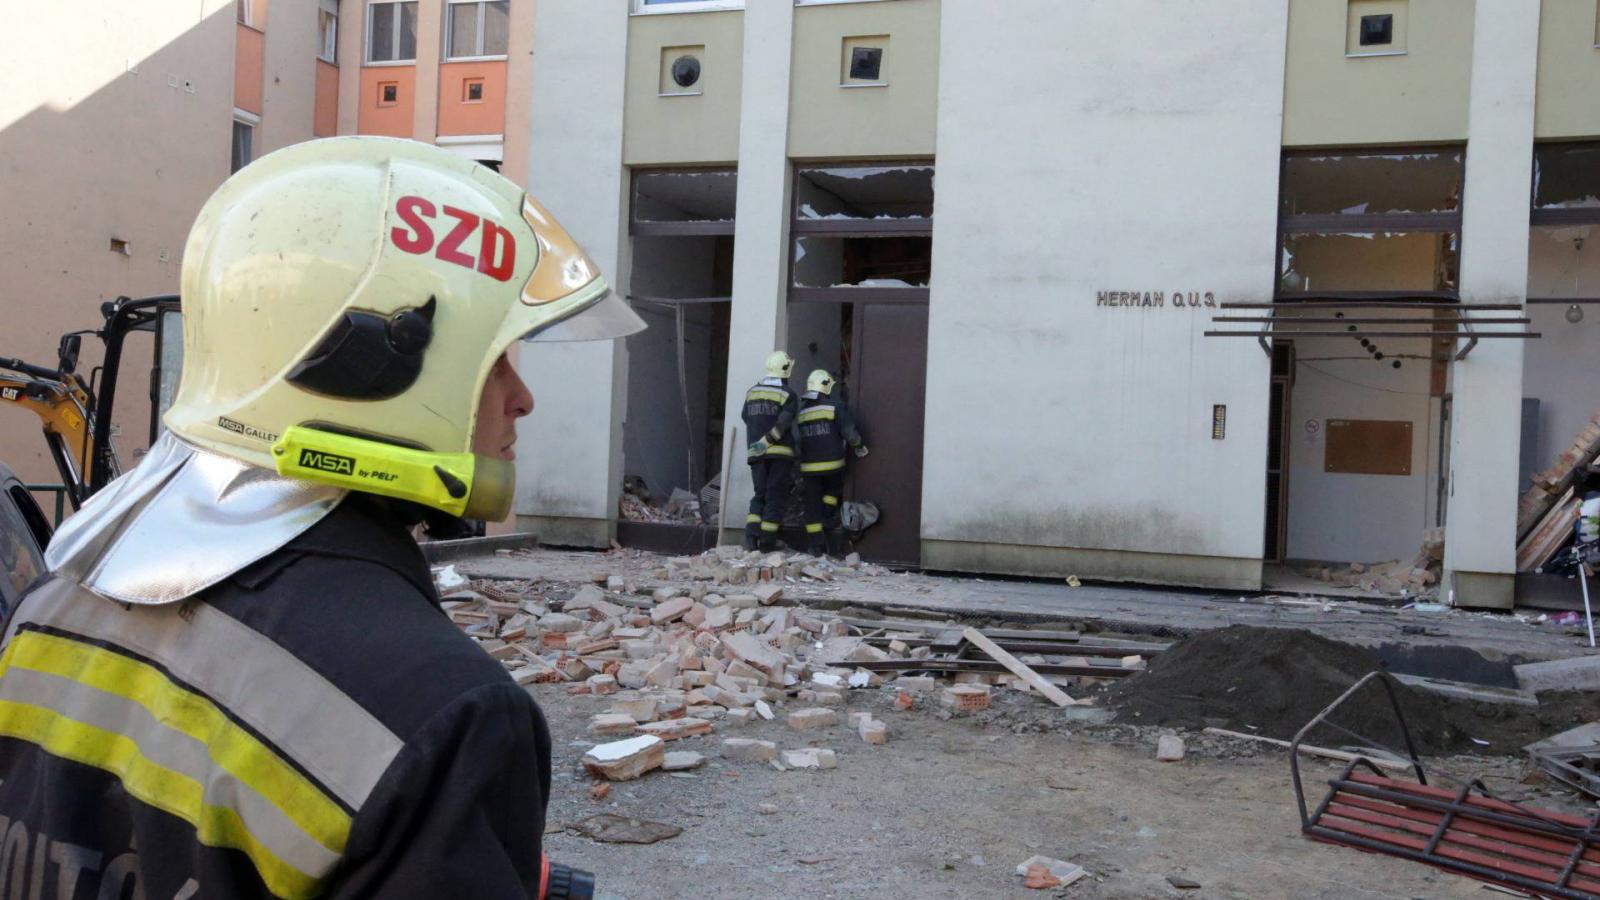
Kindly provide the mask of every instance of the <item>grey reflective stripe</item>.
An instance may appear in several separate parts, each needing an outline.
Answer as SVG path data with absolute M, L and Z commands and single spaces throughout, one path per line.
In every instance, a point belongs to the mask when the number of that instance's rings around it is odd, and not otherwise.
M 0 699 L 45 708 L 78 722 L 132 739 L 144 758 L 202 784 L 204 804 L 231 809 L 239 815 L 249 834 L 285 863 L 315 879 L 327 877 L 341 857 L 304 832 L 274 804 L 212 762 L 205 744 L 160 723 L 144 706 L 58 675 L 12 666 L 0 680 Z
M 203 602 L 127 608 L 92 594 L 67 581 L 55 579 L 39 587 L 20 606 L 8 630 L 7 643 L 19 625 L 28 622 L 56 628 L 126 648 L 152 660 L 213 699 L 300 765 L 350 808 L 359 810 L 404 743 L 373 715 L 298 658 L 269 639 Z

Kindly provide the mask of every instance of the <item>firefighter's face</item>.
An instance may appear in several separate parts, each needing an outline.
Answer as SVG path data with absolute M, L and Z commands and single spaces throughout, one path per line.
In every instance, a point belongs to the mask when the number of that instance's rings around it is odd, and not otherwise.
M 534 409 L 534 399 L 512 363 L 505 354 L 496 361 L 485 384 L 481 397 L 478 415 L 473 437 L 473 453 L 508 460 L 515 460 L 516 420 L 529 414 Z

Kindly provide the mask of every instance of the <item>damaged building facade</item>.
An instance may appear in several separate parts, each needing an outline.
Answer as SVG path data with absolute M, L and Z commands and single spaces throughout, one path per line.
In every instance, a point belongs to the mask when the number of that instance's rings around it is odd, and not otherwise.
M 527 347 L 519 363 L 539 402 L 522 435 L 517 522 L 548 543 L 603 547 L 617 537 L 624 480 L 661 505 L 675 488 L 728 505 L 721 537 L 735 540 L 751 490 L 739 404 L 774 346 L 839 376 L 874 453 L 855 466 L 845 497 L 875 502 L 882 517 L 857 543 L 866 558 L 936 569 L 1259 589 L 1285 564 L 1411 560 L 1428 535 L 1444 534 L 1442 593 L 1462 605 L 1508 608 L 1514 599 L 1519 492 L 1600 408 L 1592 377 L 1600 347 L 1600 249 L 1586 240 L 1600 219 L 1600 34 L 1595 0 L 1261 0 L 1176 6 L 1151 0 L 853 0 L 542 0 L 535 12 L 528 187 L 563 220 L 652 327 L 623 343 Z M 717 535 L 685 527 L 682 550 Z

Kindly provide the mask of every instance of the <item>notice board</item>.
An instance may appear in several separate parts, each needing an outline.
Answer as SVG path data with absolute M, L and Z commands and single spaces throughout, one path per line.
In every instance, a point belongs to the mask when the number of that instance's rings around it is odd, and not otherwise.
M 1325 472 L 1338 473 L 1384 475 L 1411 475 L 1413 429 L 1411 421 L 1327 419 L 1325 431 Z

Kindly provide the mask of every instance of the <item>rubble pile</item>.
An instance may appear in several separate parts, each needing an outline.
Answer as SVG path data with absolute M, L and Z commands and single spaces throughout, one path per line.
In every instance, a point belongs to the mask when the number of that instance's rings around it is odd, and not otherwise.
M 885 571 L 853 557 L 842 563 L 802 555 L 766 554 L 721 546 L 700 556 L 673 558 L 653 574 L 668 584 L 645 586 L 609 572 L 594 572 L 589 583 L 575 587 L 531 581 L 475 580 L 442 596 L 441 605 L 453 622 L 507 669 L 518 684 L 563 684 L 570 693 L 604 698 L 608 706 L 589 721 L 588 732 L 600 743 L 583 756 L 583 765 L 597 780 L 630 780 L 657 769 L 690 768 L 700 763 L 664 749 L 673 741 L 731 730 L 755 720 L 782 720 L 802 746 L 784 751 L 771 742 L 729 736 L 720 745 L 723 758 L 770 764 L 782 769 L 833 769 L 838 763 L 832 750 L 811 746 L 815 738 L 845 723 L 865 745 L 880 745 L 889 739 L 889 726 L 866 711 L 844 713 L 849 690 L 884 686 L 884 676 L 852 664 L 930 657 L 930 648 L 905 643 L 924 635 L 872 629 L 869 635 L 828 612 L 783 602 L 785 586 L 802 581 L 823 582 Z M 960 673 L 939 700 L 954 713 L 987 708 L 992 685 L 1028 686 L 1007 674 Z M 934 677 L 902 675 L 892 686 L 902 709 L 917 704 L 913 696 L 940 688 Z M 449 567 L 435 573 L 447 589 L 461 581 Z
M 657 506 L 651 501 L 647 493 L 624 491 L 619 497 L 619 515 L 629 521 L 674 524 L 702 524 L 701 500 L 690 492 L 675 488 L 664 506 Z
M 1444 534 L 1442 529 L 1429 529 L 1425 535 L 1423 545 L 1412 560 L 1395 560 L 1379 563 L 1355 563 L 1341 567 L 1324 566 L 1305 570 L 1304 574 L 1322 581 L 1345 587 L 1354 587 L 1368 592 L 1407 596 L 1436 592 L 1443 560 Z

